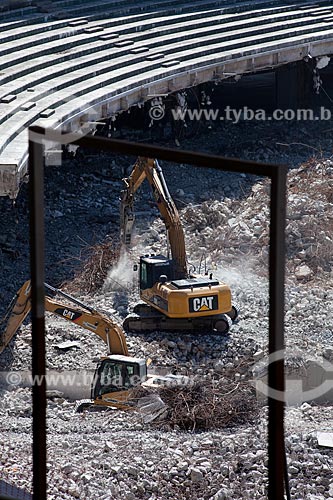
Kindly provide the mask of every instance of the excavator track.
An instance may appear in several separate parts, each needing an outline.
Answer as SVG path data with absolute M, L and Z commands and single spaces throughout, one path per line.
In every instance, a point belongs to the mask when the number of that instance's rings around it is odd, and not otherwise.
M 211 316 L 192 318 L 169 318 L 151 307 L 147 304 L 143 303 L 139 303 L 134 307 L 134 312 L 126 317 L 123 323 L 123 327 L 126 332 L 162 331 L 182 331 L 207 333 L 220 334 L 228 334 L 233 321 L 237 318 L 237 311 L 235 307 L 227 314 L 222 314 Z

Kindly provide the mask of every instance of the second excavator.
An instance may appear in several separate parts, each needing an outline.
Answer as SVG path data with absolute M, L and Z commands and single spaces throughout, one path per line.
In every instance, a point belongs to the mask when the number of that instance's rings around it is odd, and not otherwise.
M 187 383 L 187 377 L 170 374 L 160 375 L 153 373 L 148 373 L 148 368 L 152 360 L 134 357 L 129 354 L 124 331 L 114 318 L 87 305 L 70 295 L 45 283 L 45 310 L 69 322 L 85 329 L 101 338 L 107 346 L 108 354 L 99 358 L 91 384 L 91 398 L 84 401 L 77 407 L 77 411 L 81 411 L 91 406 L 96 407 L 112 407 L 124 410 L 132 410 L 136 408 L 137 398 L 132 391 L 139 387 L 144 388 L 148 391 L 162 386 L 171 388 L 176 385 Z M 17 292 L 10 303 L 5 316 L 0 322 L 0 354 L 3 352 L 28 315 L 31 309 L 31 285 L 29 279 Z M 56 299 L 55 295 L 59 295 L 66 299 L 65 303 Z
M 108 347 L 108 355 L 101 357 L 98 362 L 93 379 L 91 389 L 91 400 L 82 404 L 82 409 L 91 406 L 110 406 L 125 410 L 134 408 L 134 403 L 131 398 L 131 389 L 141 385 L 153 385 L 157 379 L 147 374 L 147 360 L 130 356 L 128 350 L 125 336 L 122 328 L 111 317 L 99 312 L 68 294 L 45 283 L 46 292 L 45 297 L 45 310 L 85 329 L 100 337 Z M 0 322 L 0 350 L 0 354 L 3 352 L 28 315 L 31 309 L 31 287 L 30 280 L 27 280 L 15 295 L 7 310 L 5 317 Z M 70 303 L 64 303 L 55 299 L 53 295 L 61 295 Z
M 135 218 L 134 205 L 134 196 L 144 179 L 148 181 L 161 216 L 167 230 L 168 242 L 171 252 L 171 256 L 149 254 L 140 257 L 139 270 L 139 285 L 141 302 L 135 306 L 133 313 L 126 318 L 123 326 L 126 331 L 151 330 L 173 330 L 200 331 L 204 333 L 215 332 L 223 334 L 227 333 L 238 314 L 236 307 L 232 305 L 230 287 L 225 283 L 213 278 L 212 274 L 201 275 L 188 272 L 184 233 L 177 208 L 170 194 L 161 168 L 157 160 L 139 157 L 135 163 L 129 177 L 124 180 L 126 188 L 122 191 L 121 204 L 121 240 L 125 247 L 130 248 L 132 243 L 133 226 Z

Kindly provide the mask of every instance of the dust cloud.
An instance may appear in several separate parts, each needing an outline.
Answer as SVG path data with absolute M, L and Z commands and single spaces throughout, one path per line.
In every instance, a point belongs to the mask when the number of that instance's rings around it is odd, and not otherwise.
M 135 281 L 136 275 L 135 271 L 133 269 L 134 261 L 132 257 L 126 250 L 127 249 L 122 249 L 118 262 L 113 265 L 109 271 L 103 287 L 103 291 L 109 291 L 118 290 L 122 289 L 131 290 Z
M 268 293 L 268 276 L 264 277 L 256 271 L 256 263 L 247 258 L 245 259 L 247 260 L 235 262 L 231 265 L 228 262 L 224 265 L 217 265 L 213 272 L 213 276 L 229 285 L 232 291 L 236 292 L 237 294 L 241 293 L 242 295 L 247 293 L 251 295 L 259 290 L 264 294 Z

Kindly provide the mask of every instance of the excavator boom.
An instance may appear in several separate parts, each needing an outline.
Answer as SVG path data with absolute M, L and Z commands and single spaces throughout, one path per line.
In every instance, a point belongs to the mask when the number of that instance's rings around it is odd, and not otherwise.
M 128 356 L 128 350 L 124 333 L 121 327 L 112 319 L 91 308 L 73 297 L 45 283 L 46 289 L 50 291 L 61 295 L 75 304 L 75 306 L 62 303 L 46 295 L 45 298 L 45 310 L 55 314 L 92 332 L 99 336 L 107 344 L 109 353 Z M 30 281 L 26 281 L 14 297 L 2 322 L 7 324 L 0 338 L 0 353 L 4 350 L 23 322 L 29 313 L 31 308 L 31 290 Z
M 29 313 L 31 308 L 31 291 L 30 280 L 26 281 L 13 298 L 4 317 L 0 323 L 0 354 L 1 354 L 15 334 Z
M 152 189 L 153 196 L 165 225 L 168 233 L 168 239 L 174 264 L 176 278 L 183 278 L 187 277 L 187 267 L 184 232 L 181 223 L 178 211 L 173 201 L 166 184 L 162 170 L 156 159 L 152 159 L 139 157 L 135 164 L 129 177 L 125 179 L 126 189 L 122 192 L 121 209 L 121 239 L 124 244 L 129 247 L 132 241 L 132 229 L 134 221 L 134 195 L 144 180 L 146 178 Z

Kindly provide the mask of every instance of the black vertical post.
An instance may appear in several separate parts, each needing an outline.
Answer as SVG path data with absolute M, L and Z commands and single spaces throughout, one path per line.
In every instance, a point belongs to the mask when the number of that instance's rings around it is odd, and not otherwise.
M 286 179 L 287 171 L 286 167 L 282 166 L 272 174 L 271 192 L 270 239 L 269 270 L 270 274 L 269 295 L 269 348 L 270 360 L 274 352 L 280 352 L 276 361 L 270 363 L 268 369 L 268 380 L 269 390 L 277 390 L 282 397 L 284 389 L 284 290 L 285 264 L 285 226 L 286 204 Z M 284 500 L 284 494 L 285 459 L 284 448 L 284 399 L 273 394 L 269 393 L 268 402 L 269 411 L 268 432 L 268 445 L 269 465 L 268 469 L 269 479 L 268 496 L 269 500 Z
M 33 500 L 46 500 L 46 392 L 45 369 L 45 316 L 44 303 L 45 297 L 44 282 L 44 193 L 43 144 L 32 140 L 31 131 L 29 131 L 29 170 L 30 202 L 30 258 L 31 280 L 31 310 L 32 332 L 32 374 L 34 383 L 32 389 L 33 417 Z

